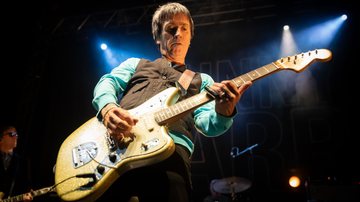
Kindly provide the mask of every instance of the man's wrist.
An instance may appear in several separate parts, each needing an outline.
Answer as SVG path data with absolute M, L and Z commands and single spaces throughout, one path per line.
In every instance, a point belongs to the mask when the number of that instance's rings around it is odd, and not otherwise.
M 101 113 L 102 119 L 104 119 L 108 112 L 112 109 L 116 107 L 117 107 L 119 106 L 114 103 L 110 103 L 108 104 L 104 107 L 102 108 Z

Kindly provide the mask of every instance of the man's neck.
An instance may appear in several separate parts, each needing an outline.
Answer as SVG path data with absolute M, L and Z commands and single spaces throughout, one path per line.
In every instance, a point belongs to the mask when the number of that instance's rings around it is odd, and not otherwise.
M 168 61 L 172 63 L 172 66 L 177 65 L 185 65 L 185 60 L 181 60 L 179 59 L 177 60 L 173 58 L 171 58 L 165 55 L 162 55 L 163 57 L 164 58 L 168 60 Z

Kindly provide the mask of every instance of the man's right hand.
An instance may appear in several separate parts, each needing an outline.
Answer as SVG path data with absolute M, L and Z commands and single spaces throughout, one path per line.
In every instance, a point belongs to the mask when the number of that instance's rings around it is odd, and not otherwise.
M 125 137 L 129 137 L 131 135 L 130 132 L 132 128 L 138 121 L 139 120 L 133 117 L 132 117 L 130 113 L 126 110 L 121 108 L 114 104 L 109 103 L 111 104 L 106 105 L 101 111 L 101 112 L 103 119 L 103 123 L 107 129 L 110 135 L 118 140 L 120 140 Z

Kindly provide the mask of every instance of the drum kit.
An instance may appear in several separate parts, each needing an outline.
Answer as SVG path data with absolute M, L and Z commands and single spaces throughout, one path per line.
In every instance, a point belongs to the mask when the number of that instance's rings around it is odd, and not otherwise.
M 233 176 L 232 177 L 228 177 L 226 178 L 213 180 L 211 186 L 212 190 L 218 193 L 225 194 L 230 194 L 231 198 L 232 201 L 236 201 L 236 194 L 237 194 L 246 190 L 250 188 L 252 184 L 251 181 L 245 178 Z

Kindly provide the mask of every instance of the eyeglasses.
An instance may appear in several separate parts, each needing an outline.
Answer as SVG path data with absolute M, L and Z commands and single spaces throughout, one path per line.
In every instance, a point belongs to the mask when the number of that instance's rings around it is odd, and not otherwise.
M 18 133 L 16 132 L 9 132 L 5 134 L 9 135 L 10 137 L 14 137 L 14 136 L 18 137 Z

